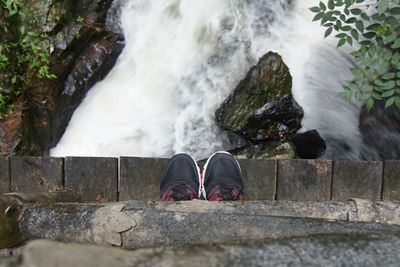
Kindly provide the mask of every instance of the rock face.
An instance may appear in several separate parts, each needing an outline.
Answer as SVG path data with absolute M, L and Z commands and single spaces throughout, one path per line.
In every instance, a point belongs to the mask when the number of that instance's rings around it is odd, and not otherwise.
M 287 67 L 280 56 L 274 52 L 269 52 L 261 58 L 258 64 L 250 69 L 244 80 L 242 80 L 234 91 L 216 112 L 216 119 L 217 123 L 222 129 L 229 130 L 247 137 L 252 140 L 257 140 L 278 139 L 288 134 L 296 132 L 301 126 L 301 120 L 303 116 L 303 112 L 301 108 L 294 100 L 291 94 L 292 78 Z
M 67 244 L 42 240 L 34 241 L 28 244 L 22 255 L 22 263 L 8 259 L 5 266 L 40 266 L 44 267 L 57 266 L 85 266 L 89 267 L 116 266 L 152 266 L 192 266 L 196 267 L 209 266 L 298 266 L 396 266 L 400 260 L 399 252 L 400 246 L 400 239 L 398 235 L 373 234 L 340 234 L 338 235 L 320 235 L 251 243 L 224 245 L 176 247 L 153 249 L 143 249 L 132 251 L 77 244 Z
M 49 32 L 54 39 L 54 49 L 51 60 L 51 70 L 58 78 L 53 81 L 45 81 L 31 89 L 28 99 L 29 108 L 25 116 L 23 133 L 25 137 L 22 154 L 37 155 L 47 155 L 50 148 L 56 145 L 63 134 L 68 123 L 75 109 L 80 103 L 90 88 L 98 81 L 104 78 L 113 66 L 123 47 L 123 37 L 119 34 L 105 30 L 105 21 L 108 10 L 112 2 L 111 0 L 87 0 L 83 1 L 39 1 L 41 5 L 32 0 L 32 9 L 39 15 L 44 12 L 49 14 L 49 22 L 43 24 L 40 19 L 35 27 L 40 27 Z
M 385 108 L 383 102 L 377 102 L 372 110 L 368 112 L 365 106 L 362 107 L 359 119 L 359 127 L 364 144 L 362 156 L 363 158 L 368 160 L 387 159 L 400 159 L 400 109 L 393 107 Z
M 270 52 L 262 57 L 257 65 L 252 67 L 246 76 L 239 84 L 233 92 L 218 109 L 215 115 L 217 124 L 228 133 L 229 144 L 227 146 L 238 158 L 261 159 L 289 159 L 298 157 L 311 159 L 321 157 L 324 153 L 326 148 L 325 143 L 315 130 L 301 134 L 295 134 L 301 127 L 301 121 L 304 114 L 302 109 L 296 102 L 291 94 L 292 78 L 288 68 L 278 54 Z

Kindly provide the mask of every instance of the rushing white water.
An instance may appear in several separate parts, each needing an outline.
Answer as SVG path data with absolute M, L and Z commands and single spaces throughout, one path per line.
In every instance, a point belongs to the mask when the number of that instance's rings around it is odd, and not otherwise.
M 282 55 L 293 75 L 293 95 L 306 113 L 302 124 L 304 129 L 317 129 L 330 144 L 327 157 L 357 157 L 360 144 L 360 139 L 357 126 L 358 108 L 337 97 L 344 80 L 349 78 L 350 61 L 335 49 L 334 40 L 323 40 L 323 30 L 318 23 L 311 23 L 312 14 L 307 9 L 317 1 L 263 0 L 125 0 L 121 20 L 126 41 L 126 45 L 115 66 L 105 79 L 95 85 L 75 112 L 64 135 L 57 146 L 50 151 L 52 156 L 74 155 L 79 156 L 169 156 L 178 151 L 188 151 L 198 158 L 204 157 L 216 150 L 224 148 L 225 136 L 214 124 L 214 112 L 249 70 L 265 52 L 274 51 Z

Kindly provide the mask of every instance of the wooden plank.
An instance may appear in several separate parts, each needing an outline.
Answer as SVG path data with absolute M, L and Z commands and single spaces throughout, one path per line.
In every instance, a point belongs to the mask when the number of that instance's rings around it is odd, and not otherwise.
M 2 157 L 1 159 L 0 157 L 0 194 L 10 192 L 10 182 L 9 163 L 9 159 L 7 158 Z
M 379 161 L 335 161 L 333 165 L 332 200 L 346 200 L 352 198 L 360 198 L 372 200 L 377 200 L 381 199 L 382 180 L 383 172 L 383 163 Z
M 99 202 L 118 201 L 117 191 L 118 192 L 118 158 L 88 157 L 67 157 L 65 160 L 65 188 L 71 188 L 78 193 L 82 195 L 82 202 Z
M 160 182 L 161 176 L 168 161 L 168 159 L 147 158 L 129 157 L 120 157 L 120 182 L 119 191 L 120 201 L 133 200 L 152 200 L 156 201 L 160 199 Z
M 276 160 L 247 160 L 243 159 L 238 161 L 241 167 L 244 178 L 244 188 L 245 194 L 248 200 L 274 200 L 276 193 Z
M 330 200 L 331 194 L 332 168 L 332 161 L 326 160 L 278 160 L 277 192 L 277 200 L 287 200 L 306 201 L 310 200 L 317 201 Z
M 389 160 L 384 162 L 384 171 L 383 192 L 383 200 L 400 201 L 400 161 L 398 160 Z
M 53 191 L 58 188 L 62 188 L 63 184 L 63 158 L 37 157 L 12 157 L 10 160 L 11 186 L 11 190 L 15 192 L 46 192 Z

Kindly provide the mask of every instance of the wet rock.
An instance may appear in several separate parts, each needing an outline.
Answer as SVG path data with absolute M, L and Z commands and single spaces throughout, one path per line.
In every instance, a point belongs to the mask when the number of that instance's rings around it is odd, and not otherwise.
M 365 106 L 362 107 L 359 119 L 359 127 L 363 141 L 362 158 L 369 160 L 388 159 L 400 159 L 400 109 L 395 107 L 384 108 L 384 102 L 377 102 L 372 110 L 368 112 Z
M 75 61 L 75 63 L 70 73 L 66 79 L 64 86 L 57 105 L 55 109 L 51 114 L 51 118 L 52 126 L 51 130 L 53 138 L 48 148 L 55 146 L 62 135 L 74 111 L 82 101 L 86 94 L 93 85 L 104 78 L 115 64 L 115 62 L 123 48 L 123 44 L 117 40 L 117 36 L 109 34 L 87 45 Z
M 301 127 L 301 120 L 303 116 L 303 112 L 300 106 L 296 103 L 291 94 L 292 78 L 287 67 L 280 56 L 274 52 L 269 52 L 260 59 L 258 64 L 252 67 L 244 79 L 239 84 L 233 92 L 225 101 L 216 112 L 216 123 L 223 129 L 238 133 L 249 139 L 258 141 L 270 139 L 278 139 L 294 133 Z
M 284 142 L 276 141 L 272 141 L 264 143 L 237 149 L 230 151 L 236 157 L 240 159 L 294 159 L 298 157 L 296 153 L 296 149 L 292 142 L 288 141 Z
M 303 159 L 315 159 L 319 158 L 324 155 L 326 148 L 325 142 L 316 130 L 311 130 L 313 131 L 308 131 L 303 133 L 299 133 L 292 136 L 290 140 L 294 145 L 296 149 L 298 156 Z

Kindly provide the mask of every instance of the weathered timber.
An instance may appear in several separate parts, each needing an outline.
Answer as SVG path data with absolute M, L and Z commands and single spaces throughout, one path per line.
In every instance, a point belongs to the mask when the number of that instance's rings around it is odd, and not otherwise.
M 384 176 L 383 195 L 383 199 L 385 200 L 396 201 L 400 201 L 400 161 L 398 160 L 389 160 L 384 162 Z
M 352 198 L 360 198 L 372 200 L 377 200 L 381 199 L 382 180 L 383 168 L 383 163 L 378 161 L 334 161 L 332 188 L 332 200 L 346 200 Z
M 277 203 L 251 202 L 221 203 L 202 201 L 195 201 L 172 204 L 137 201 L 105 204 L 63 204 L 41 205 L 29 203 L 19 203 L 17 211 L 4 216 L 15 220 L 8 222 L 14 227 L 18 217 L 16 228 L 20 231 L 21 239 L 47 239 L 71 242 L 120 246 L 127 248 L 155 247 L 165 245 L 180 245 L 237 242 L 252 240 L 260 240 L 317 234 L 355 233 L 376 232 L 393 234 L 400 233 L 400 225 L 381 224 L 372 222 L 382 222 L 396 224 L 400 224 L 400 205 L 395 203 L 385 203 L 355 200 L 343 203 L 329 203 L 325 205 L 319 202 L 314 208 L 312 202 L 306 202 L 296 205 L 289 203 Z M 0 240 L 8 240 L 7 232 L 0 232 Z M 312 218 L 299 218 L 307 215 L 301 215 L 301 209 Z M 8 205 L 7 199 L 3 200 L 3 207 Z M 337 219 L 337 221 L 330 221 L 318 218 Z
M 244 178 L 244 182 L 245 194 L 248 200 L 274 200 L 276 192 L 276 160 L 239 160 L 238 161 L 241 167 Z
M 82 201 L 87 202 L 104 202 L 117 201 L 118 181 L 118 158 L 86 157 L 67 157 L 65 160 L 65 187 L 70 188 L 82 195 Z
M 4 157 L 0 158 L 0 194 L 9 192 L 10 190 L 10 183 L 9 164 L 9 159 L 7 158 L 2 158 Z
M 219 267 L 224 266 L 228 267 L 269 266 L 397 266 L 400 261 L 400 240 L 399 235 L 369 234 L 341 234 L 339 235 L 322 235 L 256 242 L 237 244 L 211 245 L 205 246 L 167 247 L 152 249 L 140 249 L 133 251 L 128 251 L 120 249 L 78 244 L 68 244 L 44 240 L 39 240 L 29 243 L 23 252 L 21 265 L 5 265 L 9 267 L 13 266 L 36 267 L 51 267 L 55 266 L 64 267 L 74 266 L 97 267 L 129 267 L 133 266 L 150 267 L 185 267 L 189 266 L 196 267 Z
M 12 157 L 10 160 L 11 184 L 11 190 L 17 192 L 44 192 L 53 191 L 63 186 L 63 158 L 37 157 Z
M 316 201 L 330 200 L 331 194 L 332 170 L 332 161 L 326 160 L 278 160 L 278 167 L 277 196 L 277 200 L 300 200 L 305 201 L 309 200 Z
M 119 198 L 121 201 L 134 200 L 147 200 L 156 201 L 160 199 L 160 182 L 161 176 L 168 161 L 168 159 L 155 158 L 157 159 L 149 158 L 120 157 L 120 193 Z

